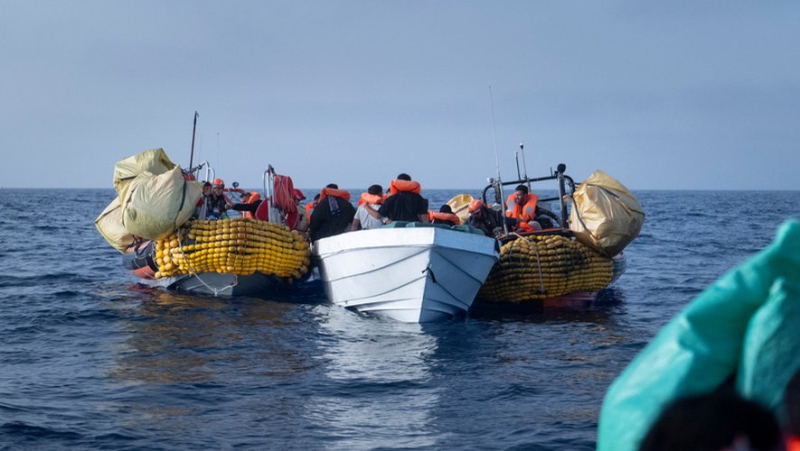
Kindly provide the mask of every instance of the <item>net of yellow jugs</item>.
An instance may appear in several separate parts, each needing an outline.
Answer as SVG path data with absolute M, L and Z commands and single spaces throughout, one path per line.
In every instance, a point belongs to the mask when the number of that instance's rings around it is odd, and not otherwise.
M 298 232 L 290 230 L 284 225 L 244 218 L 207 221 L 197 220 L 189 223 L 174 234 L 156 242 L 156 260 L 159 270 L 155 275 L 156 278 L 170 277 L 180 275 L 213 272 L 241 275 L 248 275 L 259 272 L 295 280 L 300 278 L 308 272 L 310 263 L 310 250 L 308 241 Z
M 508 242 L 501 247 L 499 261 L 492 269 L 485 283 L 478 294 L 479 298 L 487 301 L 513 303 L 536 300 L 541 300 L 577 292 L 592 292 L 601 290 L 611 282 L 613 270 L 612 261 L 596 251 L 569 237 L 558 235 L 531 235 Z

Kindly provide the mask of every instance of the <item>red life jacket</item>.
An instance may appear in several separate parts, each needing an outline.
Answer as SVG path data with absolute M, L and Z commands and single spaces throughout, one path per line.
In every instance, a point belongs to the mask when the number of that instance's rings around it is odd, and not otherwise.
M 510 218 L 514 218 L 524 222 L 532 221 L 535 217 L 536 206 L 538 201 L 538 196 L 532 193 L 528 193 L 526 203 L 523 205 L 518 205 L 515 197 L 515 193 L 514 193 L 507 197 L 507 207 L 506 216 Z
M 421 187 L 419 183 L 415 181 L 397 180 L 391 180 L 390 183 L 390 195 L 394 195 L 401 191 L 414 192 L 412 193 L 421 194 Z
M 460 225 L 461 223 L 460 218 L 453 213 L 436 212 L 432 211 L 428 211 L 428 216 L 430 221 L 434 221 L 436 219 L 443 221 L 447 221 L 452 223 L 455 225 Z

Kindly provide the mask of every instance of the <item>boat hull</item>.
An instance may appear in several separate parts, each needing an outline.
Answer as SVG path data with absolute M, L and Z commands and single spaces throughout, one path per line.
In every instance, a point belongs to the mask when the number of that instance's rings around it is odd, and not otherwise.
M 432 322 L 445 320 L 464 313 L 469 309 L 479 289 L 497 259 L 495 240 L 484 236 L 435 227 L 414 227 L 410 228 L 384 228 L 348 233 L 318 240 L 314 247 L 314 255 L 318 260 L 321 278 L 327 295 L 331 302 L 361 312 L 374 314 L 405 322 Z
M 293 287 L 283 279 L 276 276 L 256 272 L 249 275 L 238 275 L 223 273 L 202 273 L 195 275 L 184 275 L 176 277 L 157 279 L 151 279 L 145 282 L 146 284 L 164 288 L 168 290 L 186 293 L 222 297 L 229 297 L 244 296 L 261 297 L 285 294 Z

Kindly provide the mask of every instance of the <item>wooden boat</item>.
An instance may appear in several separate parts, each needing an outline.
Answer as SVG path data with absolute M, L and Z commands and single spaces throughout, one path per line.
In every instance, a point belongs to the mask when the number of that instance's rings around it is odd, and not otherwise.
M 497 258 L 496 241 L 479 233 L 470 233 L 452 228 L 411 223 L 406 227 L 398 227 L 396 226 L 346 233 L 318 240 L 314 244 L 313 254 L 318 261 L 322 282 L 329 299 L 335 304 L 362 312 L 375 314 L 405 322 L 433 322 L 452 318 L 468 311 L 477 293 Z

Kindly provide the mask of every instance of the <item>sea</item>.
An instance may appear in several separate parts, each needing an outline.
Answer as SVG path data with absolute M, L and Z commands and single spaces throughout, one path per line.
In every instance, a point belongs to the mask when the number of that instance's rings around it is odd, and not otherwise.
M 627 272 L 594 301 L 548 309 L 481 311 L 460 319 L 434 324 L 406 324 L 356 313 L 330 304 L 318 287 L 299 287 L 296 294 L 283 298 L 218 298 L 184 295 L 144 287 L 122 268 L 120 254 L 105 243 L 92 222 L 115 196 L 114 190 L 0 189 L 0 449 L 175 450 L 216 449 L 403 450 L 593 450 L 603 395 L 615 378 L 671 317 L 720 276 L 770 244 L 780 223 L 800 213 L 800 191 L 634 191 L 647 216 L 640 236 L 626 248 Z M 461 191 L 477 195 L 477 190 L 424 190 L 434 209 Z

